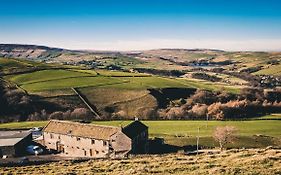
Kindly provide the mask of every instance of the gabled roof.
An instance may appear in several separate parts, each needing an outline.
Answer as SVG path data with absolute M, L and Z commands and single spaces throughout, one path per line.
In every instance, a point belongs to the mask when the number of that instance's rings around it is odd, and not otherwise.
M 13 146 L 15 145 L 22 140 L 30 135 L 31 135 L 31 133 L 27 131 L 1 131 L 0 134 L 0 147 L 5 146 Z
M 90 124 L 86 124 L 75 122 L 56 120 L 50 120 L 48 124 L 44 127 L 43 132 L 46 132 L 59 134 L 70 135 L 74 136 L 90 138 L 102 140 L 110 140 L 110 137 L 114 134 L 121 130 L 122 129 L 118 127 L 106 126 Z
M 138 121 L 135 121 L 131 123 L 125 127 L 123 129 L 123 133 L 127 135 L 128 137 L 132 139 L 133 138 L 138 135 L 142 132 L 148 129 L 148 127 L 144 124 L 141 122 L 137 120 Z

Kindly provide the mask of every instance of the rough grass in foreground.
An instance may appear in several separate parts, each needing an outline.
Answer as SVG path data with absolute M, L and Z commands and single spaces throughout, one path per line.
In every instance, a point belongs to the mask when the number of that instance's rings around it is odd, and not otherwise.
M 179 153 L 178 154 L 156 155 L 146 155 L 133 157 L 128 159 L 114 160 L 101 160 L 75 161 L 63 161 L 36 165 L 13 167 L 4 167 L 0 168 L 0 174 L 93 174 L 97 175 L 106 174 L 140 175 L 153 174 L 157 174 L 161 175 L 172 174 L 182 175 L 193 174 L 195 175 L 200 174 L 207 175 L 212 174 L 216 175 L 221 174 L 226 174 L 230 175 L 239 174 L 251 175 L 256 174 L 264 174 L 268 175 L 281 174 L 280 164 L 281 166 L 281 150 L 250 149 L 248 150 L 230 150 L 212 154 L 208 153 L 199 154 L 198 156 L 190 156 Z

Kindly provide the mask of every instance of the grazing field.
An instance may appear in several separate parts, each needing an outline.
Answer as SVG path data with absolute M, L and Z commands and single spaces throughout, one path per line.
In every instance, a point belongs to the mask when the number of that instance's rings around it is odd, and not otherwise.
M 267 68 L 265 68 L 259 71 L 254 73 L 254 74 L 259 75 L 281 75 L 281 65 L 274 65 L 276 66 L 271 66 Z
M 247 147 L 251 148 L 256 147 L 276 146 L 280 147 L 281 143 L 281 121 L 279 120 L 276 121 L 272 120 L 254 120 L 252 121 L 208 121 L 210 122 L 202 121 L 143 121 L 149 128 L 149 134 L 151 138 L 156 137 L 163 137 L 168 145 L 169 144 L 179 146 L 196 145 L 196 138 L 198 135 L 198 126 L 200 129 L 199 135 L 200 137 L 200 145 L 207 147 L 218 147 L 217 143 L 213 141 L 212 134 L 213 131 L 216 126 L 225 126 L 229 125 L 237 127 L 239 137 L 233 144 L 229 144 L 228 147 L 239 147 L 237 148 Z M 43 126 L 48 122 L 24 122 L 14 123 L 0 124 L 0 128 L 5 128 L 12 129 L 19 128 L 28 128 L 36 126 Z M 132 121 L 95 121 L 92 123 L 96 124 L 116 126 L 125 126 Z
M 22 74 L 14 76 L 7 76 L 8 79 L 20 85 L 30 84 L 38 82 L 44 82 L 53 80 L 57 80 L 69 78 L 79 77 L 83 77 L 92 76 L 90 75 L 86 74 L 67 70 L 41 70 L 43 71 L 38 71 L 30 73 Z M 91 75 L 93 76 L 95 75 Z
M 281 174 L 280 163 L 281 165 L 281 150 L 263 149 L 253 149 L 239 150 L 233 149 L 218 153 L 208 152 L 200 154 L 196 156 L 185 155 L 181 153 L 160 155 L 150 155 L 136 156 L 128 159 L 110 160 L 84 160 L 76 161 L 74 160 L 54 162 L 36 165 L 20 166 L 4 167 L 0 168 L 0 174 L 94 174 L 98 175 L 105 174 L 118 174 L 129 175 L 133 174 L 138 175 L 155 174 L 159 174 L 163 175 L 170 174 L 184 175 L 191 174 L 197 175 L 198 174 L 227 174 L 231 175 L 238 174 L 243 174 L 248 175 L 259 174 L 274 175 Z
M 97 72 L 99 75 L 104 76 L 119 77 L 145 77 L 150 76 L 152 75 L 141 73 L 133 73 L 127 72 L 115 71 L 111 71 L 99 69 L 99 70 L 94 71 Z
M 32 61 L 24 60 L 9 58 L 0 58 L 0 70 L 5 74 L 9 74 L 13 73 L 29 71 L 36 68 L 37 69 L 45 69 L 57 67 L 59 65 L 53 64 L 48 64 L 37 62 Z M 60 67 L 62 67 L 61 64 Z
M 29 92 L 38 92 L 48 90 L 67 89 L 74 87 L 79 87 L 96 86 L 94 87 L 101 86 L 115 84 L 123 83 L 125 82 L 119 79 L 116 79 L 108 77 L 84 77 L 82 78 L 78 77 L 74 77 L 76 78 L 71 78 L 55 80 L 43 82 L 34 83 L 30 84 L 22 85 L 21 87 Z
M 16 83 L 29 92 L 37 92 L 50 90 L 67 89 L 73 87 L 93 87 L 102 86 L 105 88 L 130 89 L 133 90 L 138 89 L 169 88 L 199 88 L 213 90 L 219 90 L 224 89 L 230 92 L 235 93 L 239 92 L 240 87 L 232 87 L 225 84 L 221 83 L 214 84 L 214 83 L 202 80 L 203 81 L 198 80 L 181 78 L 167 78 L 155 76 L 149 76 L 145 74 L 139 74 L 122 72 L 112 71 L 98 70 L 97 72 L 103 72 L 97 76 L 96 71 L 86 70 L 43 70 L 19 75 L 14 75 L 6 76 L 6 79 Z
M 34 121 L 32 122 L 16 122 L 6 123 L 0 124 L 0 128 L 3 129 L 28 129 L 34 127 L 42 127 L 46 125 L 48 121 Z
M 281 143 L 281 121 L 266 120 L 264 121 L 259 120 L 259 121 L 254 120 L 254 121 L 193 121 L 142 121 L 149 127 L 149 131 L 150 137 L 163 137 L 167 144 L 175 145 L 177 146 L 196 145 L 196 138 L 198 135 L 198 126 L 200 130 L 199 135 L 200 139 L 201 137 L 200 145 L 208 147 L 218 147 L 217 143 L 213 141 L 212 134 L 213 130 L 218 126 L 235 126 L 238 130 L 238 134 L 239 136 L 236 141 L 232 144 L 228 144 L 228 147 L 265 147 L 270 145 L 277 146 Z M 99 124 L 119 126 L 124 126 L 130 122 L 128 121 L 106 121 L 102 122 L 93 122 Z
M 107 111 L 106 109 L 110 109 L 116 111 L 124 111 L 122 112 L 127 114 L 125 115 L 132 116 L 141 116 L 141 114 L 144 110 L 149 109 L 155 109 L 157 106 L 157 100 L 151 95 L 149 91 L 145 89 L 143 90 L 135 89 L 131 90 L 118 88 L 105 88 L 103 87 L 99 88 L 87 87 L 85 88 L 80 88 L 79 91 L 85 96 L 86 96 L 90 103 L 95 105 L 95 106 L 100 113 Z

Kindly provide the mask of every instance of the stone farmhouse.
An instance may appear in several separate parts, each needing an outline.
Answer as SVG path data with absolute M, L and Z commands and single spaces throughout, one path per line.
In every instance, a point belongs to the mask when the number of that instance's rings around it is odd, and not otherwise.
M 148 127 L 141 122 L 137 120 L 131 123 L 124 128 L 120 127 L 107 126 L 81 123 L 67 121 L 55 120 L 51 120 L 43 129 L 43 143 L 46 148 L 50 150 L 54 150 L 70 156 L 79 157 L 122 157 L 128 155 L 128 153 L 134 154 L 143 153 L 147 153 L 148 149 Z

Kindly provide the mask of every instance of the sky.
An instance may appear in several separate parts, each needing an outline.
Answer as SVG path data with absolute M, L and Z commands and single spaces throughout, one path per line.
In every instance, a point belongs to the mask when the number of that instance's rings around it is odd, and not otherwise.
M 0 0 L 0 43 L 21 44 L 33 44 L 72 49 L 103 50 L 142 50 L 164 48 L 184 48 L 189 49 L 198 48 L 219 49 L 233 51 L 243 50 L 258 51 L 281 51 L 281 0 Z

